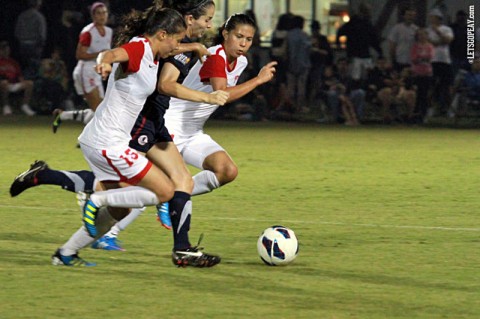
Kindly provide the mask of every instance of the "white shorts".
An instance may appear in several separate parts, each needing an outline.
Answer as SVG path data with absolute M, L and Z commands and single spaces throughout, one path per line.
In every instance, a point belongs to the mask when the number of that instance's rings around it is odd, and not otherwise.
M 351 75 L 352 79 L 357 80 L 363 79 L 366 77 L 368 70 L 372 69 L 374 65 L 373 66 L 373 62 L 371 58 L 353 58 L 352 60 L 351 71 Z
M 145 157 L 133 149 L 127 146 L 123 150 L 113 149 L 96 149 L 84 144 L 80 144 L 84 157 L 98 180 L 104 182 L 125 182 L 132 185 L 136 185 L 147 173 L 153 164 Z
M 101 75 L 95 72 L 94 65 L 90 64 L 77 64 L 74 70 L 73 74 L 74 86 L 76 91 L 78 95 L 83 95 L 89 93 L 98 87 L 100 97 L 104 99 L 104 90 Z
M 178 137 L 174 135 L 174 142 L 183 158 L 186 163 L 203 170 L 203 163 L 206 157 L 214 153 L 225 150 L 208 135 L 201 133 L 188 137 Z
M 12 93 L 15 93 L 23 89 L 24 88 L 21 82 L 17 82 L 19 83 L 9 84 L 8 85 L 8 91 Z

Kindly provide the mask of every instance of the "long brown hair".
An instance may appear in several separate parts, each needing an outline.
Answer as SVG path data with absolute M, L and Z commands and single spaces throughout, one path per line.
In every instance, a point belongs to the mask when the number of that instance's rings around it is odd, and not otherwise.
M 164 30 L 168 34 L 175 34 L 186 30 L 187 26 L 183 16 L 180 13 L 173 9 L 167 8 L 158 8 L 157 6 L 153 6 L 142 12 L 134 11 L 122 17 L 121 22 L 122 27 L 117 32 L 117 34 L 114 42 L 116 46 L 120 46 L 130 41 L 134 36 L 147 35 L 151 36 L 160 30 Z

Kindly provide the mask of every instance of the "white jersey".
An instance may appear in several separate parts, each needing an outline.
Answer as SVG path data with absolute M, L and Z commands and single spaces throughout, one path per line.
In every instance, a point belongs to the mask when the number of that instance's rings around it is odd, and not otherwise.
M 79 43 L 84 46 L 88 47 L 86 52 L 90 54 L 99 52 L 111 49 L 112 37 L 112 30 L 110 27 L 104 26 L 105 34 L 102 35 L 97 28 L 94 23 L 90 23 L 82 29 L 79 38 Z M 95 59 L 91 60 L 79 60 L 77 65 L 85 67 L 95 67 Z
M 79 142 L 98 149 L 121 147 L 127 146 L 131 138 L 130 134 L 136 120 L 145 103 L 147 97 L 155 91 L 157 79 L 158 61 L 155 61 L 150 44 L 147 39 L 140 37 L 135 37 L 127 44 L 121 47 L 127 51 L 129 57 L 129 61 L 125 63 L 115 63 L 109 78 L 105 97 L 97 109 L 93 118 L 87 125 L 79 137 Z
M 184 80 L 182 84 L 191 89 L 208 93 L 214 92 L 209 80 L 210 78 L 217 77 L 222 77 L 227 79 L 227 87 L 231 87 L 235 86 L 241 74 L 247 66 L 248 62 L 246 56 L 240 56 L 235 62 L 234 67 L 230 69 L 227 61 L 226 54 L 222 45 L 218 45 L 207 49 L 211 54 L 204 63 L 197 62 L 190 71 L 188 75 Z M 218 108 L 218 105 L 187 101 L 176 98 L 171 98 L 168 110 L 165 115 L 165 125 L 171 134 L 184 137 L 193 135 L 202 131 L 205 123 L 213 112 Z

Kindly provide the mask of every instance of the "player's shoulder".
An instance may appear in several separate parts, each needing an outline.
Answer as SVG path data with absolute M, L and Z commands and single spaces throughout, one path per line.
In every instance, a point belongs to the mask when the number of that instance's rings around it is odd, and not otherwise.
M 225 56 L 225 51 L 223 45 L 219 44 L 208 48 L 208 51 L 213 55 L 220 55 Z
M 94 23 L 89 23 L 91 24 L 87 24 L 82 30 L 81 33 L 90 32 L 94 29 L 95 29 L 95 27 Z

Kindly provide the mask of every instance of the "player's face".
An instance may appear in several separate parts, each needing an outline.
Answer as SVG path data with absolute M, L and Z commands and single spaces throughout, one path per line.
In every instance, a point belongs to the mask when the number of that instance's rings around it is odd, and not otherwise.
M 207 29 L 210 29 L 212 26 L 212 21 L 215 11 L 215 7 L 216 6 L 212 5 L 207 8 L 207 9 L 205 14 L 201 16 L 197 19 L 192 20 L 192 24 L 193 25 L 189 26 L 190 31 L 188 32 L 190 37 L 202 37 Z
M 225 30 L 223 33 L 224 39 L 224 47 L 229 59 L 235 59 L 243 55 L 248 51 L 252 44 L 255 31 L 255 28 L 250 25 L 246 24 L 238 24 L 234 30 L 228 31 Z
M 159 49 L 158 56 L 165 59 L 169 57 L 174 50 L 178 48 L 180 41 L 185 37 L 186 31 L 185 31 L 171 35 L 167 35 L 161 40 Z
M 92 19 L 95 24 L 102 25 L 106 25 L 106 24 L 108 20 L 108 11 L 106 7 L 105 6 L 101 6 L 96 9 L 95 10 L 92 16 Z

